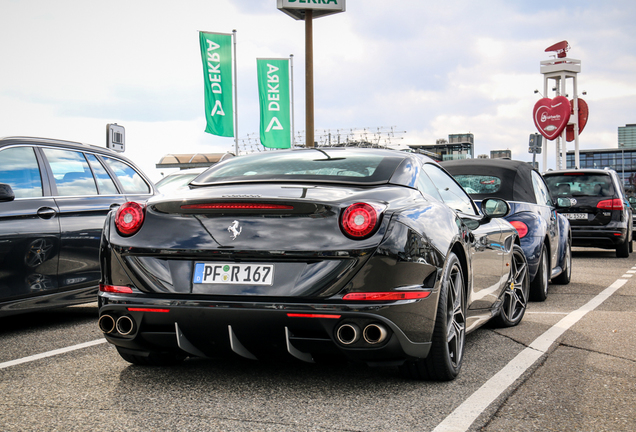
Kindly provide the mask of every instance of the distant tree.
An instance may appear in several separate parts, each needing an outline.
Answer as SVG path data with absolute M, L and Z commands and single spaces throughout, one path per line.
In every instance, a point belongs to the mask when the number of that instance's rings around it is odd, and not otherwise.
M 448 141 L 447 140 L 442 138 L 443 139 L 438 139 L 436 140 L 436 144 L 448 144 Z

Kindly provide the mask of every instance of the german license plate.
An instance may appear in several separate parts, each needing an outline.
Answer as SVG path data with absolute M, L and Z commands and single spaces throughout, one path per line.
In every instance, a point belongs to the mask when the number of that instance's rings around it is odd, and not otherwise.
M 272 285 L 274 272 L 274 265 L 240 263 L 195 263 L 193 282 L 195 284 L 226 284 L 249 285 Z
M 588 214 L 586 213 L 565 213 L 564 216 L 569 219 L 576 220 L 584 219 L 587 220 L 588 218 Z

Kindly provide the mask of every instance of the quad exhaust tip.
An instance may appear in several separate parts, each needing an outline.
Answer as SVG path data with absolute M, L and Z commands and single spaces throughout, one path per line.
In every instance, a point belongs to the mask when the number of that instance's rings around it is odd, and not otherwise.
M 349 345 L 354 343 L 358 341 L 360 337 L 360 330 L 358 326 L 351 323 L 347 323 L 340 326 L 337 330 L 336 335 L 339 342 L 344 345 Z
M 364 340 L 368 343 L 373 345 L 381 343 L 387 339 L 388 333 L 386 329 L 383 325 L 377 324 L 369 324 L 364 328 L 363 335 Z
M 134 328 L 134 321 L 128 316 L 125 315 L 118 318 L 116 322 L 116 329 L 118 333 L 125 336 L 133 332 Z
M 362 331 L 361 331 L 359 326 L 353 323 L 345 323 L 338 327 L 336 333 L 337 341 L 343 345 L 351 345 L 359 341 L 361 336 L 365 342 L 370 345 L 376 345 L 385 341 L 388 337 L 388 330 L 384 325 L 377 323 L 373 323 L 366 325 Z
M 105 314 L 100 317 L 98 321 L 98 325 L 100 329 L 103 333 L 108 334 L 112 332 L 116 328 L 116 324 L 114 318 L 110 315 Z

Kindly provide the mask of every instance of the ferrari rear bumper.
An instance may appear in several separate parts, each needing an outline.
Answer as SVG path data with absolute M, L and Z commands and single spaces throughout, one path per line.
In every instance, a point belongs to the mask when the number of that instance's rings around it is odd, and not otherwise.
M 314 357 L 343 354 L 351 359 L 372 364 L 398 364 L 407 359 L 427 357 L 430 346 L 430 336 L 422 335 L 424 342 L 413 342 L 391 317 L 405 315 L 404 313 L 390 314 L 391 309 L 413 310 L 421 307 L 420 301 L 436 303 L 432 298 L 394 302 L 389 305 L 342 305 L 326 304 L 318 305 L 227 302 L 191 300 L 167 300 L 130 297 L 100 293 L 100 326 L 107 340 L 121 349 L 137 355 L 154 352 L 174 352 L 191 356 L 214 357 L 237 355 L 251 359 L 272 358 L 289 355 L 311 363 Z

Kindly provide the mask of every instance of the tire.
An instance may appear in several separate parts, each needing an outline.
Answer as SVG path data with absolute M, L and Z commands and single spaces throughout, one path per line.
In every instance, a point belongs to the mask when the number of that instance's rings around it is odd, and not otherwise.
M 466 307 L 465 284 L 464 278 L 459 260 L 455 254 L 451 252 L 448 257 L 442 280 L 431 349 L 427 357 L 413 361 L 408 361 L 399 368 L 403 376 L 412 379 L 442 381 L 450 381 L 457 377 L 460 371 L 463 358 L 466 330 Z
M 493 319 L 494 324 L 500 327 L 510 327 L 515 326 L 520 323 L 525 313 L 527 307 L 530 289 L 527 260 L 523 251 L 519 245 L 513 245 L 511 264 L 511 270 L 505 288 L 503 295 L 503 303 L 499 315 Z
M 117 347 L 116 347 L 119 354 L 124 360 L 135 365 L 144 366 L 172 366 L 181 363 L 185 358 L 185 356 L 171 353 L 166 353 L 150 352 L 148 356 L 131 354 Z
M 566 250 L 564 258 L 564 265 L 565 267 L 560 275 L 559 275 L 551 280 L 557 284 L 565 285 L 570 283 L 572 270 L 572 259 L 571 242 L 569 238 L 566 246 Z
M 535 301 L 545 301 L 548 294 L 548 284 L 549 280 L 548 271 L 548 259 L 545 244 L 542 247 L 539 263 L 539 267 L 534 279 L 532 280 L 530 285 L 531 299 Z
M 616 248 L 616 257 L 621 258 L 628 258 L 630 254 L 629 247 L 629 243 L 630 243 L 627 238 L 623 243 Z

